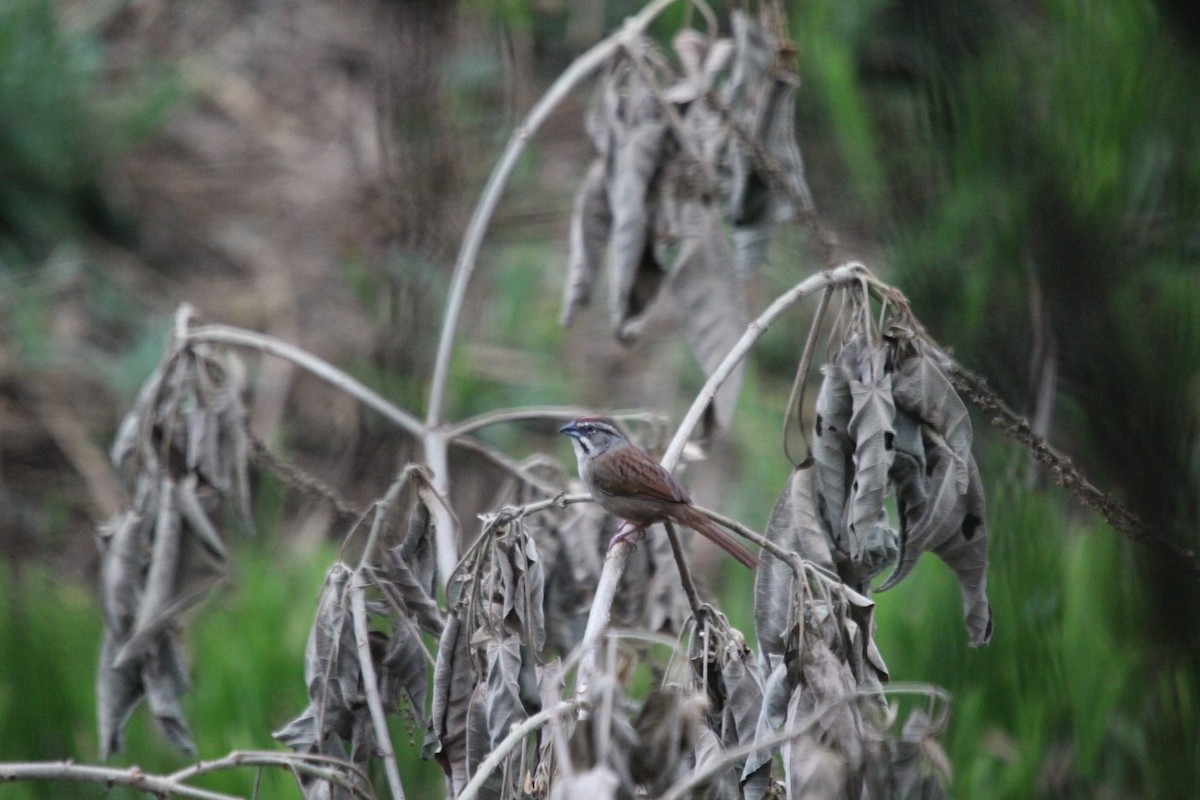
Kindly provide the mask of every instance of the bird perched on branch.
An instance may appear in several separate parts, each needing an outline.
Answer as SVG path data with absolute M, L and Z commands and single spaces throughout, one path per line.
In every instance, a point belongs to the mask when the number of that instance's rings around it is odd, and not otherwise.
M 584 416 L 560 428 L 560 432 L 570 437 L 577 457 L 580 478 L 596 502 L 608 512 L 627 521 L 638 534 L 648 526 L 668 519 L 683 524 L 711 541 L 750 569 L 756 568 L 760 561 L 746 546 L 695 508 L 686 492 L 665 468 L 627 438 L 609 418 Z M 625 540 L 629 534 L 623 526 L 613 541 Z

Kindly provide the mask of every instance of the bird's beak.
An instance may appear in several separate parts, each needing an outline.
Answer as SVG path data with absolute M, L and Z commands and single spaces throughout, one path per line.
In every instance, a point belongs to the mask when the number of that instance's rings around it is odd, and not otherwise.
M 571 422 L 558 429 L 558 432 L 569 436 L 573 438 L 578 438 L 580 434 L 575 422 Z

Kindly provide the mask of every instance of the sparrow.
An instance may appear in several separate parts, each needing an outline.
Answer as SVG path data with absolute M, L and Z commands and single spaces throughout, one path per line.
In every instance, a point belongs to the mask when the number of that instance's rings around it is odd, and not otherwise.
M 668 471 L 647 453 L 630 441 L 610 419 L 597 416 L 583 416 L 560 428 L 559 432 L 571 437 L 581 480 L 596 502 L 608 512 L 628 522 L 636 533 L 642 533 L 649 525 L 669 520 L 683 524 L 711 541 L 751 570 L 758 566 L 760 560 L 740 541 L 696 509 L 687 493 Z M 613 541 L 624 540 L 627 535 L 624 525 Z

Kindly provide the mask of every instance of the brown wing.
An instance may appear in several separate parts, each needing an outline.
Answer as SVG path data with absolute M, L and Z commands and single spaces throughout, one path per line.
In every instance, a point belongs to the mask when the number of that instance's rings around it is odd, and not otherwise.
M 681 485 L 662 466 L 643 451 L 635 449 L 626 449 L 618 453 L 610 451 L 601 457 L 607 459 L 620 454 L 620 471 L 613 470 L 614 476 L 604 477 L 609 470 L 592 468 L 591 474 L 596 489 L 610 495 L 686 504 L 691 503 L 690 498 Z M 637 487 L 637 491 L 630 491 L 630 487 Z

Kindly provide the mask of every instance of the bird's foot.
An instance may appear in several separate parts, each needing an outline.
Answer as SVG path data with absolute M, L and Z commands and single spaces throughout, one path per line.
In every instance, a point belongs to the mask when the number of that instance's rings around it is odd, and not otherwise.
M 630 545 L 631 549 L 636 549 L 637 543 L 643 539 L 646 531 L 644 526 L 639 526 L 629 521 L 622 521 L 617 533 L 611 539 L 609 545 L 609 549 L 620 543 L 624 543 Z

